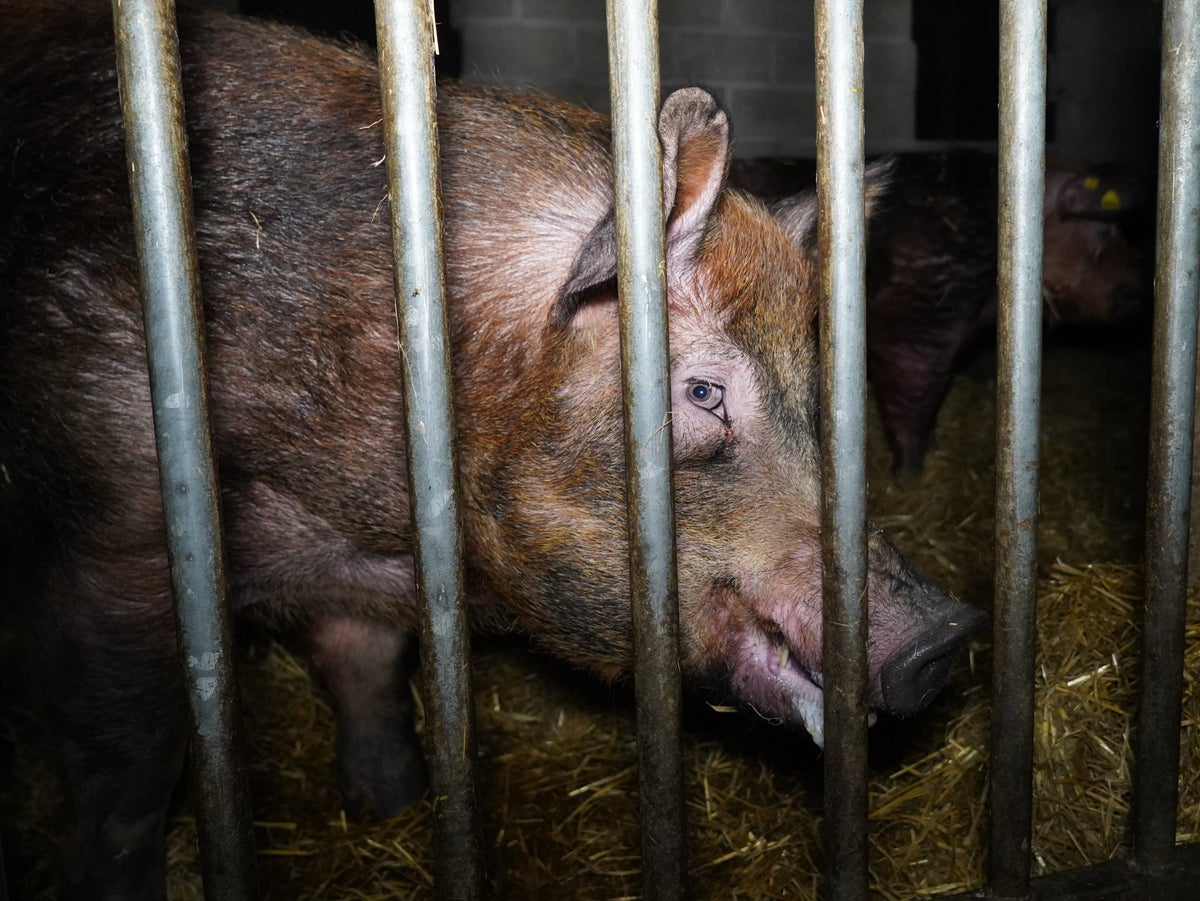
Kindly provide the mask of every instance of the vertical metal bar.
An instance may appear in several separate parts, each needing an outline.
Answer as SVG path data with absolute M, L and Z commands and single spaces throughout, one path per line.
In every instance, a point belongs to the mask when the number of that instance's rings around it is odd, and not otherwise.
M 141 280 L 153 410 L 178 631 L 193 728 L 190 759 L 205 893 L 209 901 L 257 898 L 253 828 L 242 762 L 231 625 L 221 541 L 218 489 L 207 416 L 207 386 L 203 355 L 203 330 L 174 5 L 168 0 L 113 0 L 118 67 Z
M 4 863 L 3 850 L 0 846 L 0 901 L 9 901 L 9 895 L 7 887 L 7 882 Z
M 827 897 L 836 901 L 868 898 L 867 783 L 867 579 L 865 461 L 865 214 L 863 164 L 864 145 L 862 0 L 817 0 L 814 6 L 818 126 L 817 157 L 821 275 L 822 420 L 821 441 L 823 492 L 823 672 L 827 689 L 824 696 L 826 737 L 824 769 L 827 859 Z
M 673 899 L 682 898 L 686 866 L 680 712 L 681 688 L 678 658 L 678 619 L 671 470 L 670 392 L 667 326 L 661 150 L 658 138 L 659 83 L 657 5 L 653 0 L 608 0 L 607 15 L 613 124 L 621 336 L 625 408 L 631 587 L 635 642 L 635 673 L 641 806 L 644 898 Z
M 1032 788 L 1038 480 L 1041 344 L 1042 271 L 1046 73 L 1046 0 L 1002 0 L 1000 7 L 1000 140 L 998 253 L 999 331 L 999 368 L 996 445 L 996 549 L 993 702 L 991 738 L 991 823 L 989 867 L 991 898 L 1024 898 L 1029 897 Z
M 1164 4 L 1154 345 L 1147 499 L 1146 584 L 1139 711 L 1135 739 L 1134 795 L 1131 814 L 1136 861 L 1142 869 L 1153 871 L 1172 861 L 1177 818 L 1188 535 L 1196 352 L 1200 186 L 1200 7 L 1194 2 L 1171 0 Z
M 376 16 L 395 268 L 395 286 L 401 341 L 400 354 L 407 419 L 407 457 L 415 541 L 417 584 L 423 613 L 421 646 L 434 799 L 435 886 L 439 898 L 464 899 L 481 897 L 484 871 L 480 815 L 476 793 L 476 744 L 467 613 L 463 586 L 462 541 L 443 260 L 435 94 L 433 6 L 428 0 L 378 0 Z

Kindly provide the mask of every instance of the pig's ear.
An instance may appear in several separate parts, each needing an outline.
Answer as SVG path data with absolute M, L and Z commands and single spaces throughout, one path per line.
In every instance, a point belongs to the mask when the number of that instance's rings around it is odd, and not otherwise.
M 617 270 L 615 210 L 611 207 L 586 237 L 574 261 L 570 275 L 560 291 L 551 311 L 551 320 L 557 325 L 564 327 L 570 323 L 581 306 L 590 299 L 600 296 L 615 295 Z
M 663 104 L 658 128 L 663 154 L 663 193 L 666 222 L 666 253 L 668 260 L 687 264 L 694 260 L 706 232 L 712 211 L 725 182 L 730 159 L 730 131 L 728 119 L 711 95 L 699 88 L 685 88 L 673 92 Z
M 816 189 L 791 196 L 772 205 L 770 209 L 796 248 L 811 260 L 817 260 L 819 255 L 817 228 L 818 204 Z M 889 156 L 875 160 L 867 164 L 864 170 L 865 211 L 868 222 L 878 210 L 891 187 L 896 160 Z
M 1142 206 L 1142 192 L 1132 179 L 1098 175 L 1079 175 L 1057 171 L 1047 171 L 1045 182 L 1045 212 L 1047 216 L 1056 214 L 1067 217 L 1101 220 L 1117 220 Z
M 815 260 L 817 256 L 817 228 L 818 204 L 816 190 L 812 189 L 786 198 L 771 205 L 770 210 L 794 246 L 804 255 Z
M 663 159 L 663 196 L 666 225 L 665 252 L 669 264 L 688 264 L 693 260 L 703 238 L 713 208 L 723 186 L 729 160 L 729 126 L 727 117 L 708 93 L 698 88 L 689 88 L 673 92 L 663 104 L 658 129 Z M 592 298 L 615 294 L 617 269 L 615 213 L 611 208 L 586 237 L 551 312 L 552 321 L 560 325 L 568 325 L 582 305 Z

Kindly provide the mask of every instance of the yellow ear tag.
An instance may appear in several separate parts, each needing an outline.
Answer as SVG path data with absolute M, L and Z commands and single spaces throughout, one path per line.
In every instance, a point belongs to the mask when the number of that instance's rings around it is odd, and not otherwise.
M 1098 177 L 1090 176 L 1085 178 L 1083 183 L 1086 190 L 1093 191 L 1099 187 L 1100 181 Z
M 1121 202 L 1119 196 L 1116 191 L 1109 189 L 1101 196 L 1100 203 L 1101 209 L 1108 211 L 1116 211 L 1121 209 Z

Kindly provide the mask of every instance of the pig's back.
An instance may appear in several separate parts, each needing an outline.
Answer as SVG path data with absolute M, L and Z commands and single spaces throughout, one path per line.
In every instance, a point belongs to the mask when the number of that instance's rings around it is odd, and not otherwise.
M 283 26 L 181 12 L 180 33 L 215 435 L 234 563 L 241 547 L 287 543 L 289 550 L 338 537 L 369 553 L 407 553 L 408 523 L 386 183 L 375 64 L 364 49 L 315 39 Z M 127 509 L 147 536 L 161 529 L 132 226 L 108 6 L 62 7 L 44 18 L 0 0 L 0 18 L 11 23 L 0 57 L 0 398 L 0 454 L 19 487 L 6 489 L 4 506 L 82 521 Z M 607 181 L 603 120 L 541 99 L 448 85 L 439 89 L 449 280 L 458 333 L 481 331 L 465 321 L 485 309 L 501 323 L 506 301 L 551 297 L 565 278 L 577 243 L 603 211 Z M 554 266 L 529 248 L 538 237 L 557 242 Z
M 385 170 L 375 62 L 363 48 L 312 38 L 285 26 L 181 11 L 180 28 L 196 226 L 210 340 L 218 357 L 229 346 L 259 348 L 255 377 L 271 380 L 295 343 L 333 336 L 354 355 L 365 351 L 358 338 L 394 349 L 390 247 Z M 0 168 L 0 261 L 7 284 L 50 283 L 45 270 L 87 272 L 76 295 L 105 297 L 105 318 L 120 310 L 129 331 L 140 333 L 133 239 L 108 5 L 63 6 L 56 15 L 37 17 L 23 5 L 0 0 L 0 17 L 13 23 L 0 54 L 0 147 L 8 164 Z M 478 86 L 439 86 L 443 197 L 451 303 L 473 303 L 502 323 L 506 302 L 548 301 L 565 280 L 578 245 L 611 203 L 607 120 L 534 94 L 516 95 Z M 99 305 L 50 300 L 68 320 L 83 316 L 82 327 L 94 332 Z M 74 294 L 61 278 L 53 279 L 56 298 Z M 286 317 L 264 317 L 264 308 L 286 306 Z

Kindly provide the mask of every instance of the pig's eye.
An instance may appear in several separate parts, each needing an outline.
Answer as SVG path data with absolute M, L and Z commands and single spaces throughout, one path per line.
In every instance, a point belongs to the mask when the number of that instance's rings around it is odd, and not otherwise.
M 686 391 L 687 397 L 696 405 L 712 413 L 724 423 L 729 426 L 729 419 L 724 407 L 724 386 L 705 379 L 689 379 Z

